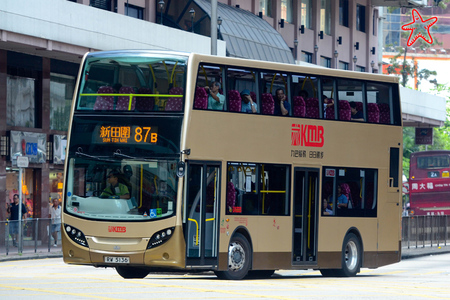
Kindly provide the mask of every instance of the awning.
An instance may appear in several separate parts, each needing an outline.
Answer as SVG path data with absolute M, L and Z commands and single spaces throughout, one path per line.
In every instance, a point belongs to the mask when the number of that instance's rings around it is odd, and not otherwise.
M 294 59 L 291 51 L 282 37 L 269 23 L 248 11 L 218 2 L 217 9 L 217 16 L 223 20 L 221 25 L 219 38 L 226 41 L 227 56 L 259 60 L 294 64 Z M 205 0 L 193 0 L 210 18 L 211 14 L 211 1 Z

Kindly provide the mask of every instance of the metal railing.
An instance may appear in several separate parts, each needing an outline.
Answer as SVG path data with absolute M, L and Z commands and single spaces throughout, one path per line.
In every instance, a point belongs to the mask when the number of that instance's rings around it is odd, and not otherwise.
M 60 231 L 58 234 L 57 247 L 54 247 L 54 241 L 51 231 L 51 219 L 47 218 L 39 218 L 35 219 L 27 219 L 22 221 L 22 240 L 17 242 L 15 247 L 10 230 L 13 221 L 0 221 L 0 255 L 7 255 L 10 253 L 18 253 L 29 252 L 27 253 L 61 251 L 60 235 Z M 402 218 L 402 247 L 410 249 L 418 248 L 450 246 L 450 217 L 445 215 L 443 216 L 411 216 Z
M 402 247 L 411 248 L 440 247 L 450 245 L 450 225 L 448 215 L 435 215 L 433 216 L 411 216 L 402 218 Z
M 34 253 L 46 251 L 46 252 L 57 251 L 61 251 L 60 232 L 58 232 L 57 241 L 57 246 L 55 247 L 55 242 L 52 236 L 52 224 L 50 218 L 37 218 L 35 219 L 26 219 L 22 220 L 22 224 L 20 225 L 19 221 L 0 221 L 0 255 L 8 255 L 11 253 L 35 252 Z M 20 235 L 18 231 L 20 226 L 21 228 L 22 232 L 21 239 L 19 239 Z M 16 234 L 17 241 L 12 240 L 15 232 Z

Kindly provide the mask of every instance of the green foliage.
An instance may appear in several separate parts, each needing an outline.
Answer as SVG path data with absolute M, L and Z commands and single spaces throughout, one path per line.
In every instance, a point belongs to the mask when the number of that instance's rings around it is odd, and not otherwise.
M 429 80 L 430 76 L 436 76 L 438 72 L 425 69 L 419 69 L 416 63 L 414 57 L 411 61 L 407 61 L 406 58 L 407 48 L 397 47 L 398 52 L 394 57 L 390 58 L 390 66 L 387 70 L 388 74 L 396 74 L 401 75 L 402 80 L 401 81 L 402 86 L 405 87 L 408 82 L 410 78 L 413 79 L 417 76 L 418 85 L 414 88 L 417 89 L 420 84 L 422 80 Z M 404 56 L 402 61 L 401 56 Z

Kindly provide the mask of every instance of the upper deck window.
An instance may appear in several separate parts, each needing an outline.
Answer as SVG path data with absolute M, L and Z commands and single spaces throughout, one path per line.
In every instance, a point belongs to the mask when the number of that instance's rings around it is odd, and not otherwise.
M 139 112 L 183 111 L 186 74 L 186 57 L 168 56 L 146 56 L 141 53 L 113 53 L 111 54 L 93 54 L 88 57 L 84 66 L 76 106 L 76 111 L 119 111 L 124 112 L 128 111 Z
M 343 75 L 338 76 L 294 73 L 278 70 L 261 69 L 248 67 L 207 64 L 200 64 L 197 75 L 195 95 L 193 101 L 193 109 L 237 113 L 248 113 L 252 115 L 280 116 L 315 119 L 323 119 L 349 122 L 354 121 L 394 125 L 401 125 L 401 118 L 399 92 L 396 83 L 370 81 L 358 79 L 350 79 Z
M 445 155 L 440 155 L 438 156 L 433 156 L 417 157 L 417 165 L 419 169 L 431 169 L 446 168 L 450 167 L 450 161 L 449 156 Z

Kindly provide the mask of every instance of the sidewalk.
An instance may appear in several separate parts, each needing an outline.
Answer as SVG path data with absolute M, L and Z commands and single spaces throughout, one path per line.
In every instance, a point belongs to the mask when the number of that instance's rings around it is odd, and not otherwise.
M 0 248 L 0 262 L 6 261 L 23 260 L 35 259 L 54 258 L 62 257 L 62 253 L 61 244 L 56 247 L 51 246 L 50 250 L 49 252 L 48 246 L 38 246 L 36 250 L 32 247 L 24 247 L 23 252 L 20 254 L 17 247 L 10 247 L 8 255 L 6 255 L 6 250 L 4 246 Z M 439 247 L 435 246 L 431 247 L 428 246 L 415 248 L 415 246 L 409 249 L 405 248 L 402 249 L 402 259 L 406 259 L 423 256 L 450 253 L 450 244 L 445 245 L 447 246 L 442 245 Z
M 9 249 L 8 255 L 6 255 L 6 247 L 4 246 L 0 247 L 0 262 L 7 261 L 21 260 L 38 259 L 51 258 L 62 257 L 62 252 L 61 245 L 56 246 L 58 247 L 51 246 L 49 252 L 48 246 L 39 246 L 35 249 L 34 247 L 27 246 L 23 248 L 23 252 L 19 253 L 17 247 L 10 246 Z
M 402 248 L 402 259 L 406 259 L 423 256 L 432 255 L 436 255 L 441 254 L 450 253 L 450 244 L 445 245 L 447 246 L 441 245 L 438 247 L 437 245 L 433 245 L 433 248 L 428 245 L 424 246 L 426 247 L 419 246 L 418 248 L 411 246 L 410 245 L 410 249 L 406 248 Z

